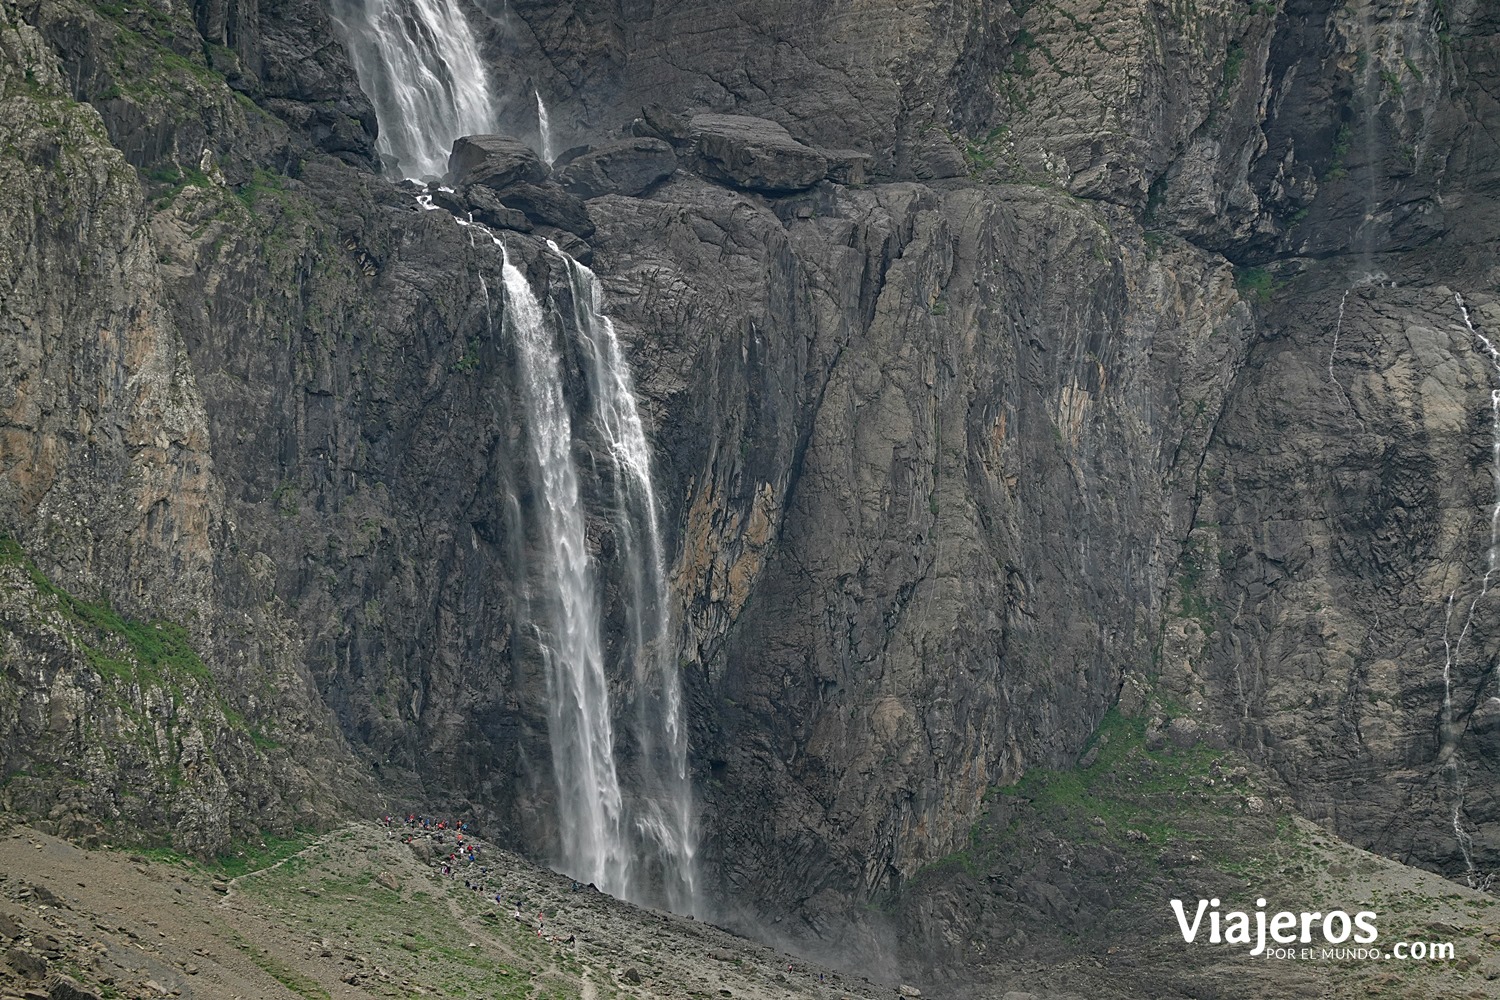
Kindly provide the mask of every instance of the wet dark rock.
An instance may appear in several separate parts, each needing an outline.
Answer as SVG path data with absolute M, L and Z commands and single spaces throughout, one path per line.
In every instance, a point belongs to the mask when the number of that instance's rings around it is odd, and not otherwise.
M 454 186 L 482 185 L 498 190 L 520 183 L 536 184 L 545 180 L 550 172 L 531 147 L 517 138 L 505 135 L 492 134 L 463 137 L 455 141 L 448 163 L 449 179 Z
M 827 179 L 840 184 L 864 184 L 867 180 L 875 158 L 871 154 L 855 150 L 829 150 L 825 149 L 821 151 L 828 161 Z
M 470 210 L 470 201 L 465 197 L 460 197 L 450 189 L 439 188 L 434 186 L 426 189 L 432 204 L 453 214 L 462 216 Z
M 660 139 L 647 137 L 619 140 L 599 145 L 573 158 L 556 173 L 559 183 L 571 193 L 586 200 L 608 194 L 637 196 L 671 175 L 676 170 L 676 156 L 670 144 Z
M 476 220 L 492 228 L 529 232 L 534 228 L 522 210 L 506 206 L 492 189 L 481 185 L 472 185 L 464 190 L 462 202 L 466 210 L 472 212 Z
M 507 206 L 520 211 L 533 223 L 540 226 L 552 226 L 585 238 L 593 234 L 595 226 L 584 203 L 579 197 L 564 190 L 561 185 L 550 181 L 542 184 L 514 183 L 499 191 Z
M 705 176 L 747 190 L 770 193 L 780 193 L 805 189 L 824 178 L 828 171 L 828 160 L 822 153 L 794 139 L 782 125 L 766 119 L 739 115 L 701 114 L 690 118 L 689 127 L 693 142 L 694 168 Z
M 582 238 L 568 231 L 553 229 L 541 229 L 536 232 L 539 237 L 552 240 L 565 253 L 587 266 L 591 266 L 594 262 L 594 251 L 592 246 Z M 590 884 L 589 889 L 595 888 Z

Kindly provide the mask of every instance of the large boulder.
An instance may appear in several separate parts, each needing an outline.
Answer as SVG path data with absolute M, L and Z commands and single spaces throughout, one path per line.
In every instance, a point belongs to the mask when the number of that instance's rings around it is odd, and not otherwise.
M 692 140 L 692 131 L 688 118 L 684 115 L 669 111 L 661 105 L 655 104 L 643 107 L 641 115 L 632 125 L 632 132 L 635 136 L 660 138 L 678 147 L 690 144 Z
M 547 179 L 549 171 L 531 147 L 515 137 L 496 134 L 464 136 L 455 141 L 448 162 L 449 179 L 454 186 L 481 185 L 499 190 L 517 183 L 539 183 Z
M 767 193 L 783 193 L 806 189 L 825 177 L 829 162 L 822 153 L 796 140 L 780 125 L 770 120 L 747 116 L 712 114 L 698 114 L 689 120 L 697 171 L 708 177 L 743 189 Z
M 532 222 L 538 225 L 555 227 L 586 238 L 593 234 L 595 226 L 581 199 L 565 190 L 554 181 L 543 184 L 521 183 L 513 184 L 500 192 L 506 206 L 520 211 Z
M 676 156 L 670 144 L 660 138 L 634 137 L 605 143 L 587 150 L 558 171 L 558 180 L 566 190 L 584 199 L 610 194 L 639 195 L 672 174 L 676 168 Z
M 835 150 L 821 150 L 828 163 L 827 178 L 836 183 L 850 185 L 857 185 L 866 183 L 870 168 L 873 162 L 873 155 L 858 150 L 839 149 Z
M 467 210 L 472 213 L 474 219 L 492 228 L 498 228 L 529 232 L 534 228 L 523 212 L 504 204 L 496 192 L 482 185 L 473 185 L 465 189 L 463 199 Z

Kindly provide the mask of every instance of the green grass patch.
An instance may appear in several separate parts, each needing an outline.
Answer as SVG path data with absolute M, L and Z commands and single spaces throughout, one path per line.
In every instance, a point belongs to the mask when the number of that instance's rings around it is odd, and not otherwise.
M 970 176 L 977 177 L 994 168 L 1000 157 L 1000 150 L 1009 135 L 1009 126 L 1004 124 L 991 128 L 983 138 L 969 140 L 964 143 L 964 156 Z
M 1335 135 L 1332 151 L 1332 158 L 1329 168 L 1324 175 L 1324 180 L 1338 180 L 1348 176 L 1348 171 L 1345 165 L 1345 160 L 1350 150 L 1352 139 L 1352 128 L 1347 122 L 1340 125 Z
M 254 208 L 257 202 L 265 198 L 277 196 L 284 191 L 285 180 L 282 175 L 258 167 L 253 172 L 251 179 L 237 188 L 236 195 L 248 208 Z
M 293 857 L 316 841 L 317 834 L 310 830 L 298 830 L 285 837 L 266 832 L 259 839 L 239 842 L 217 857 L 205 859 L 192 857 L 167 847 L 157 846 L 144 847 L 130 846 L 119 849 L 154 862 L 190 869 L 206 877 L 227 880 L 261 871 L 283 862 L 283 868 L 292 874 L 304 867 Z
M 1227 102 L 1240 78 L 1246 54 L 1242 45 L 1237 41 L 1232 43 L 1227 51 L 1223 69 L 1223 74 L 1220 95 L 1221 104 Z
M 0 535 L 0 565 L 20 565 L 37 590 L 73 628 L 82 654 L 90 665 L 106 678 L 179 689 L 186 679 L 212 688 L 214 682 L 209 670 L 191 646 L 186 630 L 181 625 L 163 620 L 144 622 L 131 619 L 114 610 L 107 601 L 86 601 L 53 584 L 25 554 L 17 542 Z
M 909 888 L 930 879 L 961 873 L 979 879 L 1014 858 L 1030 856 L 1038 835 L 1080 845 L 1099 844 L 1133 858 L 1142 868 L 1154 868 L 1163 849 L 1190 850 L 1222 866 L 1251 864 L 1255 844 L 1265 845 L 1279 837 L 1269 816 L 1253 838 L 1238 839 L 1233 833 L 1245 826 L 1242 806 L 1245 789 L 1225 777 L 1233 762 L 1232 753 L 1201 742 L 1183 749 L 1170 743 L 1153 750 L 1146 745 L 1147 719 L 1126 717 L 1111 708 L 1089 740 L 1079 766 L 1063 769 L 1032 768 L 1017 783 L 993 789 L 983 815 L 972 827 L 968 846 L 921 868 L 908 883 Z
M 1205 593 L 1205 574 L 1211 562 L 1217 560 L 1221 566 L 1225 564 L 1220 554 L 1199 536 L 1190 537 L 1180 556 L 1176 580 L 1179 594 L 1179 609 L 1182 616 L 1196 620 L 1206 635 L 1212 635 L 1218 615 L 1218 607 Z
M 330 994 L 315 981 L 283 964 L 272 955 L 236 934 L 233 939 L 236 947 L 245 954 L 260 968 L 288 989 L 307 1000 L 331 1000 Z
M 1236 286 L 1243 298 L 1264 304 L 1270 301 L 1274 288 L 1274 280 L 1268 271 L 1261 267 L 1249 267 L 1247 268 L 1237 268 L 1235 274 Z
M 205 870 L 219 874 L 227 878 L 235 878 L 269 868 L 282 862 L 289 862 L 283 868 L 295 867 L 289 859 L 311 845 L 317 837 L 313 831 L 302 830 L 285 837 L 269 834 L 264 835 L 259 841 L 242 843 L 234 846 L 229 851 L 203 866 Z

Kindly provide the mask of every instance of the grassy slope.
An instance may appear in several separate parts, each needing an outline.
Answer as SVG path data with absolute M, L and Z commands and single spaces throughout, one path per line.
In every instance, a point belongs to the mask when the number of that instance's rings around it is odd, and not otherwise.
M 881 907 L 898 922 L 913 953 L 941 941 L 950 949 L 929 957 L 935 976 L 962 961 L 986 979 L 1035 988 L 1065 986 L 1086 995 L 1236 997 L 1279 995 L 1427 997 L 1500 995 L 1497 899 L 1353 847 L 1293 814 L 1267 790 L 1274 785 L 1237 751 L 1147 738 L 1147 721 L 1109 712 L 1075 769 L 1031 771 L 1013 787 L 994 789 L 965 849 L 922 870 Z M 1247 957 L 1243 948 L 1183 943 L 1169 901 L 1181 897 L 1191 910 L 1199 898 L 1222 897 L 1224 910 L 1254 910 L 1257 897 L 1267 898 L 1267 912 L 1371 909 L 1378 913 L 1379 943 L 1388 947 L 1399 941 L 1453 941 L 1457 955 L 1446 962 L 1272 961 Z M 953 946 L 954 924 L 967 931 L 968 938 Z M 964 919 L 943 925 L 953 911 Z

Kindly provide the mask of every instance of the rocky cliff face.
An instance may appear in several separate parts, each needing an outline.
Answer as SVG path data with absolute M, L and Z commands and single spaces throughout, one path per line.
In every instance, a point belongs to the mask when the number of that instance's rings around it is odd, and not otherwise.
M 254 608 L 229 616 L 219 564 L 232 553 L 235 530 L 214 465 L 208 413 L 165 286 L 166 259 L 137 176 L 94 107 L 74 101 L 44 35 L 7 6 L 0 32 L 8 56 L 0 86 L 8 191 L 0 218 L 6 248 L 0 486 L 5 512 L 4 558 L 5 800 L 11 807 L 38 812 L 71 834 L 119 840 L 170 837 L 180 848 L 213 852 L 259 830 L 319 822 L 358 792 L 327 787 L 348 756 L 290 642 L 287 619 Z M 331 754 L 323 776 L 293 764 L 287 748 Z
M 815 217 L 786 224 L 698 181 L 656 195 L 689 215 L 600 206 L 601 233 L 623 228 L 623 245 L 668 248 L 616 288 L 617 311 L 645 329 L 665 327 L 664 316 L 639 313 L 671 295 L 678 330 L 703 332 L 671 368 L 712 373 L 677 395 L 664 424 L 673 456 L 706 450 L 711 463 L 684 476 L 680 582 L 686 601 L 686 656 L 693 665 L 710 762 L 709 812 L 726 877 L 807 913 L 839 913 L 848 895 L 896 886 L 919 866 L 962 845 L 986 787 L 1016 779 L 1032 763 L 1066 761 L 1115 697 L 1121 664 L 1150 661 L 1153 631 L 1163 586 L 1192 512 L 1183 498 L 1253 324 L 1227 266 L 1182 243 L 1150 253 L 1126 213 L 1027 188 L 934 191 L 903 183 L 829 194 Z M 618 276 L 609 238 L 594 240 L 601 269 Z M 674 428 L 710 415 L 719 426 Z M 726 247 L 719 233 L 746 232 Z
M 516 4 L 476 12 L 505 104 L 503 130 L 531 135 L 537 87 L 563 139 L 600 146 L 526 191 L 461 192 L 557 305 L 569 294 L 543 237 L 591 255 L 630 353 L 656 449 L 709 870 L 719 898 L 825 938 L 840 935 L 856 903 L 890 894 L 937 964 L 973 930 L 977 909 L 936 907 L 917 875 L 995 821 L 985 791 L 1073 764 L 1111 705 L 1152 733 L 1206 740 L 1268 769 L 1264 792 L 1359 844 L 1459 877 L 1496 869 L 1492 453 L 1496 277 L 1482 251 L 1494 240 L 1496 19 L 1477 2 L 1187 4 L 1015 2 L 931 6 Z M 221 770 L 231 787 L 279 779 L 308 803 L 274 815 L 311 822 L 372 790 L 472 809 L 534 852 L 551 835 L 544 679 L 534 638 L 514 625 L 527 592 L 524 430 L 494 248 L 372 170 L 373 116 L 317 4 L 199 5 L 151 12 L 50 0 L 5 11 L 5 168 L 6 285 L 0 521 L 45 580 L 130 619 L 180 624 L 219 697 L 247 726 L 246 771 Z M 65 646 L 20 570 L 8 575 L 10 650 Z M 36 707 L 59 682 L 16 667 L 6 697 Z M 244 802 L 201 843 L 210 850 L 258 819 Z M 606 566 L 615 540 L 595 496 L 589 536 Z M 75 688 L 100 672 L 85 655 L 59 668 Z M 571 392 L 584 392 L 579 358 L 567 356 Z M 605 595 L 618 642 L 619 596 Z

